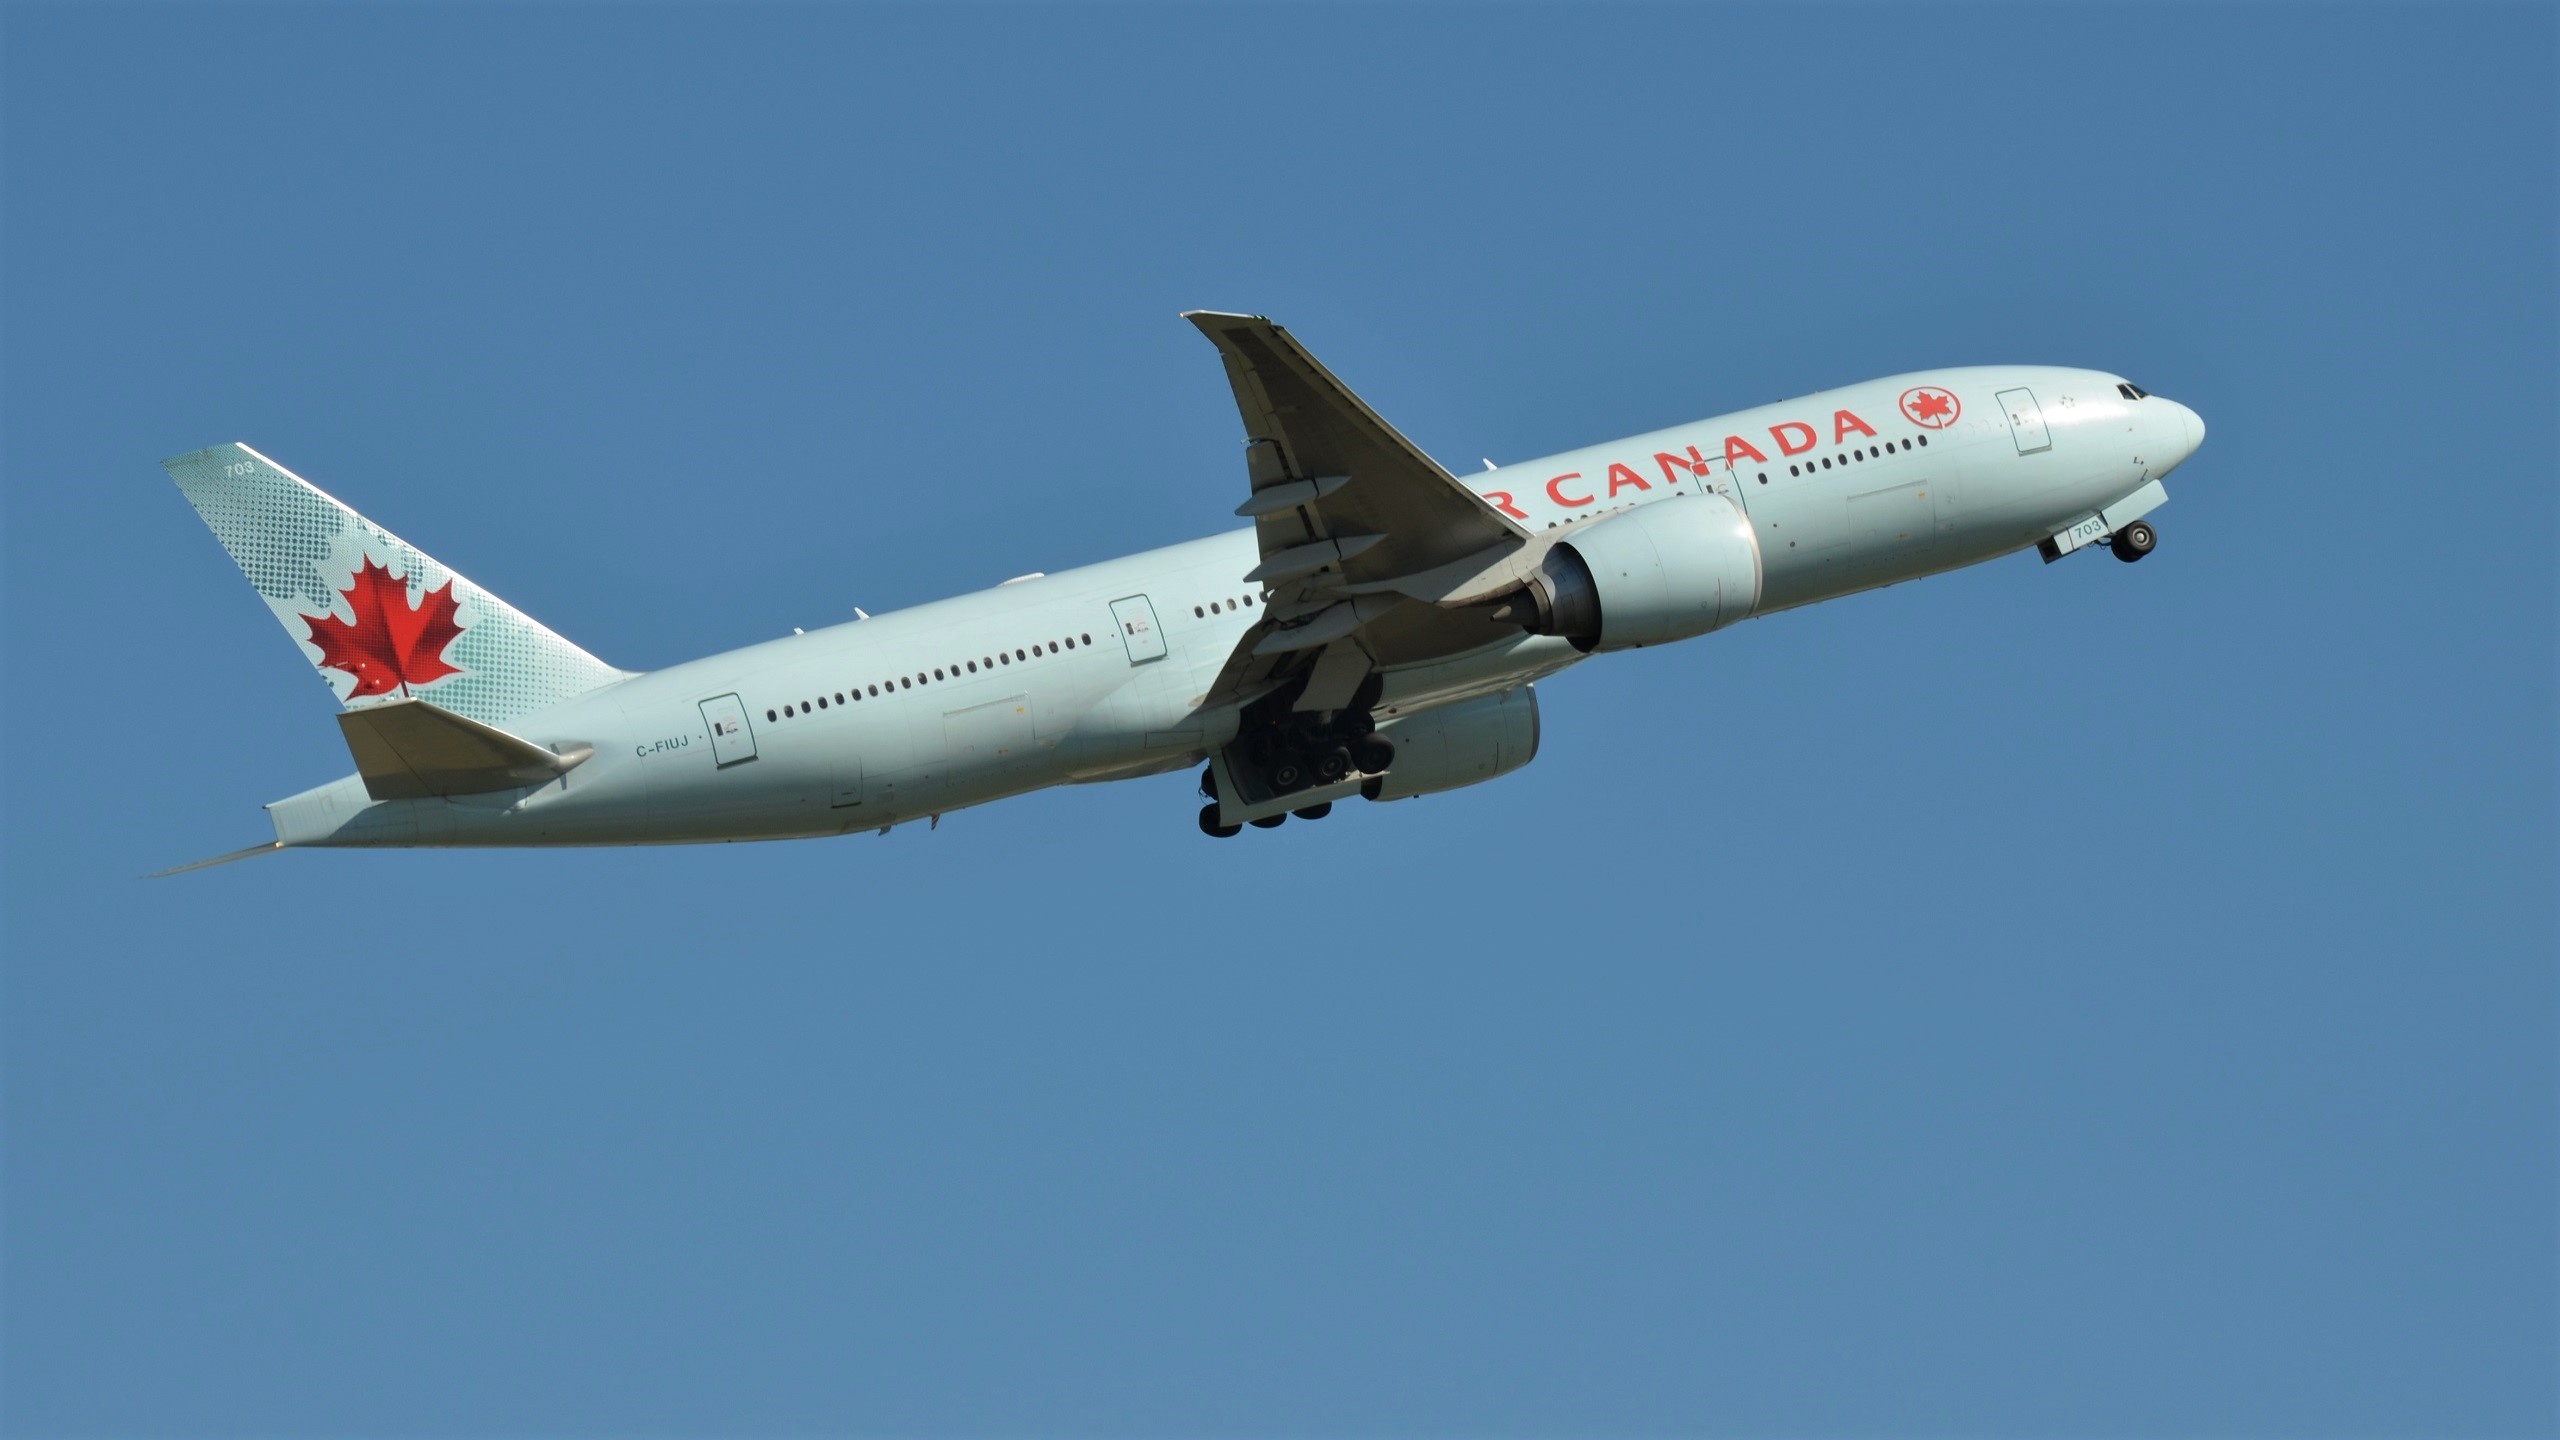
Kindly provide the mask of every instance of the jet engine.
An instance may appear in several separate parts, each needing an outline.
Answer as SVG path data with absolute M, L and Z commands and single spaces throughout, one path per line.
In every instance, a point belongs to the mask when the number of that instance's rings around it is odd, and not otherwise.
M 1634 507 L 1575 527 L 1570 538 L 1553 544 L 1525 589 L 1508 597 L 1494 613 L 1535 633 L 1564 636 L 1586 653 L 1665 643 L 1707 633 L 1750 616 L 1761 596 L 1762 568 L 1756 536 L 1740 508 L 1724 494 L 1682 495 Z
M 1378 733 L 1394 742 L 1393 765 L 1385 774 L 1368 777 L 1361 791 L 1370 800 L 1392 800 L 1459 788 L 1495 778 L 1521 767 L 1533 759 L 1539 747 L 1540 729 L 1535 691 L 1526 685 L 1381 723 Z

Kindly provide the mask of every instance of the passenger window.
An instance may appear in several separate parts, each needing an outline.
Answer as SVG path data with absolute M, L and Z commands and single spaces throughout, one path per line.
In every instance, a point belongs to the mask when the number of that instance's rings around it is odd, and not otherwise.
M 1205 612 L 1203 607 L 1195 605 L 1194 610 L 1195 618 L 1205 618 Z
M 1053 640 L 1047 643 L 1047 649 L 1049 653 L 1054 654 L 1058 653 L 1060 648 L 1057 641 Z
M 1088 632 L 1081 635 L 1082 643 L 1089 646 L 1093 643 L 1092 638 Z
M 1244 598 L 1244 602 L 1247 607 L 1251 607 L 1254 603 L 1254 596 L 1248 595 Z
M 1017 648 L 1015 652 L 1015 658 L 1020 659 L 1027 660 L 1027 655 L 1021 649 Z
M 1925 448 L 1929 442 L 1927 435 L 1917 437 L 1919 445 Z
M 978 669 L 977 663 L 973 661 L 966 664 L 966 670 L 970 673 L 976 673 Z
M 767 714 L 769 722 L 774 722 L 778 720 L 777 714 L 772 708 L 768 708 Z
M 828 708 L 828 700 L 826 696 L 822 695 L 818 699 L 816 703 L 818 708 Z

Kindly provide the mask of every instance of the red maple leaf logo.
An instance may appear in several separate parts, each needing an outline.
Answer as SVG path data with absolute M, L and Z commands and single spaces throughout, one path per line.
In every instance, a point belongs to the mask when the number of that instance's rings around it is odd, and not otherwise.
M 341 591 L 355 617 L 351 624 L 332 615 L 304 615 L 311 642 L 321 649 L 320 666 L 343 670 L 356 680 L 350 699 L 383 694 L 463 672 L 442 659 L 443 651 L 462 633 L 451 579 L 438 589 L 424 592 L 416 609 L 407 604 L 405 581 L 366 557 L 349 587 Z
M 1960 403 L 1952 393 L 1932 387 L 1915 387 L 1901 395 L 1900 406 L 1906 416 L 1916 424 L 1933 429 L 1944 429 L 1960 415 Z

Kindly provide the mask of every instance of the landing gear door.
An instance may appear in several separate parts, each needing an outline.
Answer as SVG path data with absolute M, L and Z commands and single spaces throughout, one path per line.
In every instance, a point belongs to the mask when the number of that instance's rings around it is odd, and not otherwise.
M 757 758 L 756 745 L 744 706 L 735 693 L 700 701 L 700 709 L 710 734 L 716 768 Z
M 1162 658 L 1168 651 L 1149 598 L 1142 594 L 1113 601 L 1111 607 L 1132 664 L 1139 664 Z

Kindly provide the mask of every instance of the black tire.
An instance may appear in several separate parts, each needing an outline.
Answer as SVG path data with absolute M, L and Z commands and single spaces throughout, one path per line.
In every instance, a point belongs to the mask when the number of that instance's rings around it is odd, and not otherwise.
M 2147 522 L 2136 520 L 2117 532 L 2110 547 L 2116 558 L 2127 563 L 2136 562 L 2148 555 L 2157 545 L 2156 531 Z
M 1287 812 L 1283 812 L 1253 819 L 1249 823 L 1257 828 L 1271 829 L 1279 827 L 1289 818 Z
M 1216 794 L 1214 781 L 1215 769 L 1214 765 L 1205 766 L 1201 773 L 1198 784 L 1198 794 L 1205 799 L 1214 799 Z
M 1308 769 L 1304 755 L 1292 750 L 1280 752 L 1271 758 L 1265 776 L 1275 793 L 1287 794 L 1307 787 Z
M 1382 774 L 1391 767 L 1395 754 L 1395 744 L 1383 736 L 1372 734 L 1361 738 L 1353 747 L 1352 756 L 1357 769 L 1364 774 Z
M 1315 772 L 1318 782 L 1327 785 L 1338 782 L 1353 772 L 1354 761 L 1348 749 L 1341 746 L 1334 746 L 1320 753 L 1315 760 Z
M 1332 803 L 1328 801 L 1291 811 L 1298 819 L 1311 821 L 1323 819 L 1331 813 Z
M 1198 822 L 1203 833 L 1214 838 L 1230 838 L 1240 833 L 1241 825 L 1219 825 L 1219 807 L 1213 803 L 1202 807 L 1199 813 Z

